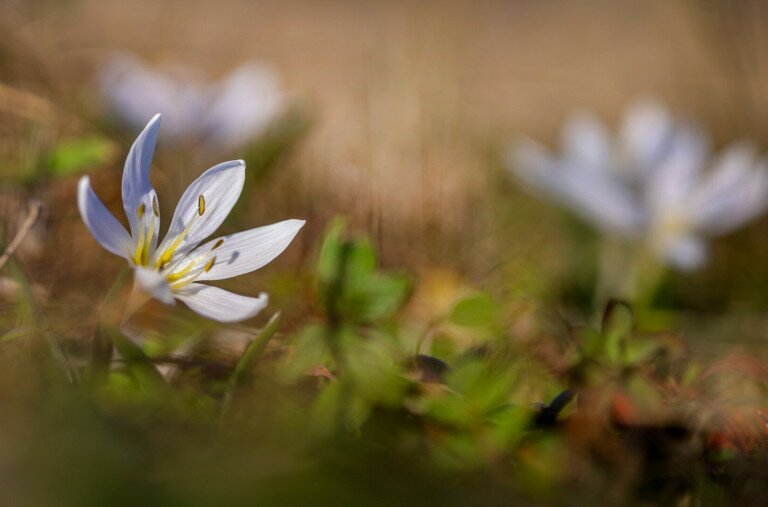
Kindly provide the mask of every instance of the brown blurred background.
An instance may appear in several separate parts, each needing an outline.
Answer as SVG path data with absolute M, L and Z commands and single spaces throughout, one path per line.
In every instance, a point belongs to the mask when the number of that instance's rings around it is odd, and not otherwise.
M 386 264 L 423 270 L 445 265 L 480 283 L 501 272 L 492 285 L 513 282 L 528 295 L 547 294 L 552 280 L 572 268 L 571 244 L 558 211 L 519 192 L 502 172 L 499 157 L 517 132 L 553 142 L 564 115 L 578 108 L 592 109 L 613 123 L 631 100 L 655 95 L 679 113 L 692 115 L 713 132 L 718 145 L 743 136 L 768 145 L 768 34 L 768 5 L 752 0 L 652 1 L 343 1 L 147 0 L 129 1 L 79 0 L 1 0 L 0 15 L 0 156 L 7 162 L 0 174 L 12 174 L 48 136 L 91 129 L 103 107 L 94 79 L 99 65 L 115 51 L 135 53 L 153 64 L 182 63 L 218 78 L 246 60 L 256 59 L 274 65 L 293 100 L 311 120 L 311 127 L 253 199 L 249 227 L 289 217 L 310 219 L 299 244 L 276 262 L 277 269 L 307 262 L 327 219 L 339 212 L 350 216 L 355 228 L 373 233 Z M 122 261 L 102 252 L 80 224 L 74 206 L 74 179 L 26 190 L 49 198 L 48 238 L 38 259 L 29 263 L 30 276 L 67 309 L 85 310 L 106 288 Z M 768 252 L 764 220 L 734 240 L 724 253 L 714 252 L 719 268 L 693 277 L 691 287 L 716 287 L 713 297 L 692 305 L 768 300 L 758 284 L 760 270 L 750 264 Z M 173 158 L 165 157 L 154 174 L 166 215 L 183 188 L 174 176 Z M 96 178 L 97 191 L 119 212 L 117 179 L 127 145 L 123 139 L 114 163 Z M 12 186 L 3 203 L 7 234 L 12 233 L 26 197 Z M 95 291 L 72 291 L 71 280 L 81 280 Z M 192 177 L 217 159 L 184 170 Z

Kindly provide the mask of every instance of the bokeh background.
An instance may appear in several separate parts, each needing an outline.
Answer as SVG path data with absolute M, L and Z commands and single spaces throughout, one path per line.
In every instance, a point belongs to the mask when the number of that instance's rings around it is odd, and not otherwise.
M 61 140 L 96 132 L 114 141 L 111 154 L 94 167 L 78 168 L 93 175 L 99 192 L 119 212 L 118 174 L 135 129 L 115 130 L 98 83 L 99 71 L 115 53 L 134 53 L 150 67 L 182 65 L 214 80 L 253 59 L 275 68 L 294 115 L 268 164 L 268 175 L 249 180 L 253 187 L 236 226 L 264 224 L 291 216 L 310 220 L 298 241 L 267 273 L 252 275 L 247 284 L 260 286 L 283 270 L 293 270 L 305 260 L 330 217 L 345 213 L 356 228 L 373 234 L 385 265 L 407 267 L 430 279 L 445 277 L 493 287 L 498 291 L 583 311 L 595 269 L 589 230 L 547 202 L 538 201 L 519 189 L 502 167 L 505 149 L 518 134 L 554 143 L 565 115 L 579 109 L 592 110 L 614 126 L 624 108 L 637 98 L 654 97 L 669 105 L 676 114 L 694 118 L 713 134 L 716 146 L 744 137 L 764 146 L 768 137 L 768 95 L 764 94 L 768 43 L 761 28 L 768 14 L 760 1 L 703 1 L 387 2 L 153 1 L 5 1 L 0 4 L 0 121 L 3 186 L 2 219 L 6 238 L 18 227 L 29 196 L 42 197 L 47 204 L 45 219 L 19 254 L 42 294 L 75 336 L 122 262 L 103 253 L 79 222 L 74 203 L 75 175 L 52 177 L 42 169 L 48 152 Z M 696 334 L 709 343 L 728 338 L 715 331 L 724 317 L 743 343 L 753 342 L 758 349 L 768 293 L 765 289 L 768 222 L 764 220 L 716 242 L 712 262 L 699 273 L 668 277 L 660 302 L 677 310 L 695 312 Z M 189 158 L 193 147 L 177 148 L 164 143 L 162 132 L 154 177 L 165 216 L 188 181 L 216 161 L 244 156 L 234 148 Z M 301 306 L 287 288 L 284 302 L 301 315 Z
M 17 342 L 42 326 L 82 362 L 97 329 L 102 303 L 125 261 L 103 251 L 83 225 L 76 208 L 76 180 L 86 173 L 110 209 L 121 218 L 120 177 L 126 152 L 139 130 L 121 123 L 109 107 L 98 76 L 115 54 L 133 54 L 151 68 L 184 67 L 205 78 L 219 80 L 246 61 L 262 62 L 275 70 L 286 97 L 281 115 L 247 147 L 203 149 L 194 142 L 174 145 L 161 131 L 152 174 L 165 224 L 187 183 L 216 162 L 245 157 L 249 172 L 243 199 L 223 227 L 226 233 L 295 217 L 308 223 L 286 252 L 262 271 L 221 284 L 244 294 L 271 293 L 270 309 L 250 323 L 259 328 L 276 309 L 283 312 L 280 338 L 290 335 L 321 314 L 311 274 L 324 232 L 335 215 L 346 216 L 349 231 L 370 235 L 385 269 L 407 274 L 414 287 L 403 312 L 403 328 L 425 334 L 460 296 L 482 289 L 505 309 L 505 334 L 530 340 L 555 335 L 569 324 L 595 324 L 600 312 L 593 302 L 599 258 L 597 234 L 571 214 L 522 190 L 503 165 L 508 148 L 520 136 L 529 136 L 555 147 L 563 120 L 575 110 L 590 109 L 614 127 L 630 102 L 650 96 L 666 104 L 677 115 L 693 118 L 712 134 L 715 147 L 747 138 L 768 151 L 768 5 L 758 0 L 530 0 L 325 1 L 167 0 L 0 0 L 0 237 L 5 246 L 23 224 L 31 199 L 43 202 L 42 216 L 0 275 L 0 342 L 34 359 L 47 354 Z M 92 401 L 58 394 L 57 383 L 10 354 L 0 353 L 0 401 L 13 415 L 0 424 L 0 484 L 39 506 L 52 503 L 35 480 L 68 490 L 68 503 L 82 506 L 96 498 L 140 502 L 163 490 L 163 478 L 199 503 L 242 499 L 261 486 L 268 504 L 293 491 L 295 504 L 307 493 L 342 503 L 365 497 L 378 468 L 408 470 L 420 461 L 379 461 L 369 470 L 355 466 L 382 450 L 363 448 L 345 455 L 330 444 L 320 454 L 338 467 L 304 472 L 301 443 L 274 421 L 250 421 L 258 430 L 245 448 L 235 438 L 213 452 L 189 444 L 210 437 L 193 417 L 216 403 L 195 397 L 191 416 L 169 430 L 164 426 L 166 405 L 131 411 L 107 399 L 109 417 L 80 414 Z M 711 261 L 696 273 L 667 273 L 643 319 L 644 331 L 680 331 L 698 359 L 712 360 L 737 351 L 768 360 L 768 218 L 713 241 Z M 441 473 L 421 475 L 421 490 L 397 480 L 379 502 L 404 494 L 443 499 L 446 505 L 502 497 L 508 491 L 489 488 L 475 475 L 448 491 Z M 144 325 L 170 335 L 199 325 L 188 310 L 152 304 L 141 311 Z M 533 452 L 532 470 L 562 456 L 560 448 L 544 443 L 541 463 Z M 152 480 L 133 484 L 122 479 L 154 462 Z M 251 328 L 228 329 L 239 352 Z M 300 472 L 282 482 L 269 480 L 274 468 Z M 74 455 L 83 471 L 62 472 Z M 254 485 L 242 470 L 257 470 L 262 482 Z M 341 492 L 335 486 L 348 477 L 357 485 Z M 529 391 L 547 397 L 560 385 Z M 90 497 L 93 476 L 106 478 Z M 225 364 L 232 366 L 236 352 L 224 350 Z M 219 470 L 210 465 L 224 456 L 229 461 Z M 157 433 L 134 429 L 159 426 Z M 500 463 L 489 459 L 493 473 Z

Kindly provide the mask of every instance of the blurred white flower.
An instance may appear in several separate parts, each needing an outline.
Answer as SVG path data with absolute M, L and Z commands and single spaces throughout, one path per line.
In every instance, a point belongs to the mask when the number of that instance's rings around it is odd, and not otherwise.
M 138 58 L 128 55 L 118 55 L 109 60 L 102 69 L 100 76 L 102 92 L 111 111 L 132 127 L 141 128 L 148 117 L 158 111 L 163 114 L 169 140 L 190 139 L 216 147 L 233 148 L 243 145 L 259 136 L 283 109 L 285 100 L 277 75 L 270 67 L 253 62 L 245 63 L 218 82 L 206 82 L 197 78 L 189 72 L 182 69 L 164 72 L 148 68 Z
M 223 223 L 242 191 L 245 175 L 245 163 L 241 160 L 221 163 L 209 169 L 191 183 L 180 199 L 164 240 L 158 245 L 160 218 L 157 196 L 148 177 L 160 122 L 160 114 L 154 116 L 134 143 L 127 157 L 122 180 L 123 204 L 130 227 L 130 235 L 93 192 L 87 175 L 80 179 L 78 191 L 78 206 L 83 220 L 93 236 L 107 251 L 125 258 L 134 270 L 136 286 L 148 295 L 171 305 L 177 298 L 201 315 L 221 322 L 234 322 L 254 316 L 267 305 L 268 297 L 263 293 L 256 298 L 242 296 L 198 282 L 230 278 L 259 269 L 279 255 L 289 244 L 304 224 L 304 220 L 289 220 L 214 239 L 199 245 Z
M 511 150 L 508 168 L 533 190 L 556 199 L 605 233 L 644 243 L 657 258 L 681 271 L 701 267 L 707 257 L 706 238 L 726 233 L 763 213 L 768 205 L 768 162 L 765 157 L 759 157 L 756 148 L 748 142 L 732 143 L 715 156 L 710 155 L 708 138 L 694 124 L 673 120 L 664 108 L 653 102 L 639 102 L 629 109 L 616 136 L 612 138 L 604 125 L 591 114 L 580 113 L 568 119 L 562 131 L 562 155 L 554 155 L 541 145 L 529 139 L 522 140 Z

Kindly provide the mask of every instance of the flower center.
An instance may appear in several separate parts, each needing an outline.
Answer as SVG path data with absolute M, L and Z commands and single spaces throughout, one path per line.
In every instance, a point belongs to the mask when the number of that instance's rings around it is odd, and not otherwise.
M 162 270 L 168 265 L 177 249 L 189 233 L 197 219 L 203 215 L 205 211 L 205 200 L 203 195 L 201 194 L 198 199 L 198 212 L 192 216 L 189 222 L 179 235 L 178 235 L 158 258 L 155 263 L 155 269 Z
M 137 210 L 137 216 L 139 220 L 139 237 L 137 243 L 137 247 L 133 259 L 134 263 L 138 266 L 147 266 L 149 262 L 150 252 L 151 247 L 154 237 L 154 230 L 156 222 L 155 218 L 159 217 L 159 209 L 156 197 L 153 197 L 152 204 L 152 211 L 154 217 L 151 216 L 145 219 L 146 211 L 146 207 L 144 203 L 140 204 Z
M 198 198 L 197 209 L 185 227 L 156 258 L 153 268 L 164 275 L 172 290 L 177 290 L 193 282 L 202 274 L 211 270 L 216 261 L 216 256 L 213 252 L 225 242 L 223 238 L 218 239 L 209 251 L 195 254 L 184 254 L 174 260 L 174 256 L 198 219 L 203 216 L 206 210 L 205 196 L 201 194 Z M 147 208 L 143 203 L 139 206 L 137 213 L 139 220 L 139 226 L 137 246 L 133 259 L 136 266 L 146 267 L 150 264 L 152 244 L 155 230 L 155 217 L 159 217 L 159 209 L 156 198 L 152 200 L 152 212 L 155 216 L 146 217 Z

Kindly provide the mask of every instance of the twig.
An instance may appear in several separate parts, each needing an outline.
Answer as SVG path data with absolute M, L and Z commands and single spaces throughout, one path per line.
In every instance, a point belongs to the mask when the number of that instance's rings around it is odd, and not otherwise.
M 30 203 L 30 212 L 19 230 L 0 258 L 0 270 L 2 268 L 20 245 L 39 218 L 42 206 L 40 201 L 35 200 Z

